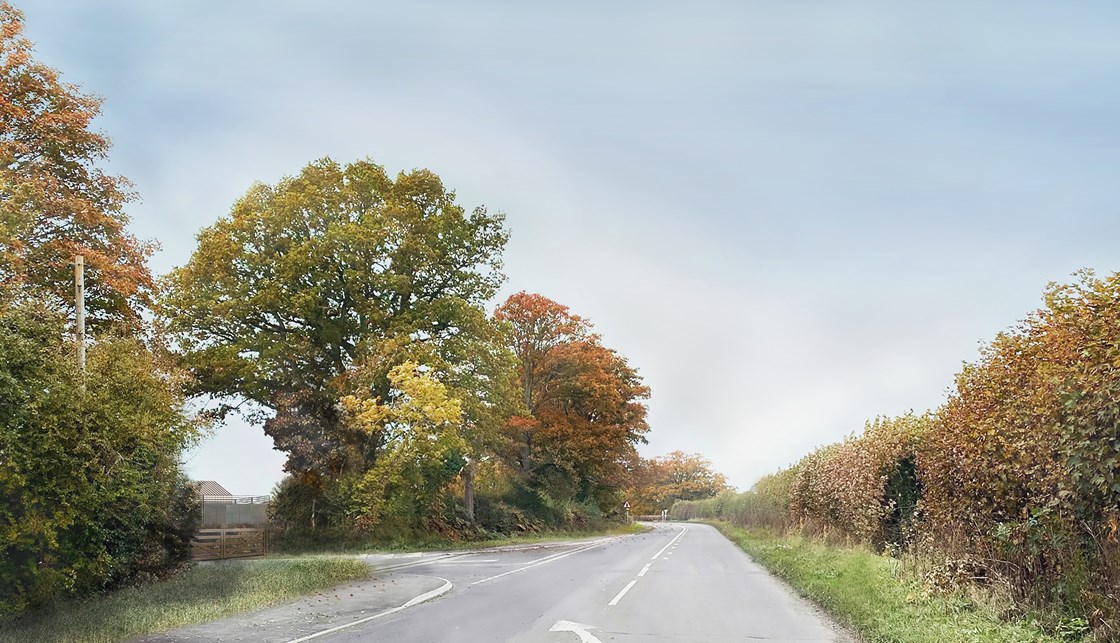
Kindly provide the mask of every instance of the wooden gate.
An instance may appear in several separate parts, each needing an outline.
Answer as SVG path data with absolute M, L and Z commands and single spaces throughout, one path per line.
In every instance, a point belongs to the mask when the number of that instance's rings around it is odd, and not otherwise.
M 217 528 L 199 530 L 194 537 L 191 544 L 192 560 L 207 560 L 258 557 L 266 555 L 268 547 L 267 529 L 249 528 Z

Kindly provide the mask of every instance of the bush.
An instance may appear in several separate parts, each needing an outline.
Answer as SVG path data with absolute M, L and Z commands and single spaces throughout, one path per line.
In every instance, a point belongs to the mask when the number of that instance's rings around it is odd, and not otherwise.
M 179 471 L 180 453 L 197 432 L 183 413 L 175 379 L 138 339 L 104 338 L 91 346 L 85 380 L 77 370 L 70 343 L 64 341 L 64 320 L 38 302 L 16 303 L 10 300 L 0 304 L 0 466 L 0 543 L 0 619 L 63 595 L 81 595 L 165 574 L 189 558 L 189 539 L 198 518 L 191 489 Z
M 820 449 L 802 459 L 790 490 L 790 507 L 794 519 L 799 525 L 834 530 L 847 537 L 882 549 L 889 544 L 899 548 L 905 544 L 921 485 L 914 471 L 915 453 L 929 432 L 930 417 L 908 414 L 897 418 L 879 418 L 867 424 L 862 435 L 850 437 L 843 442 Z

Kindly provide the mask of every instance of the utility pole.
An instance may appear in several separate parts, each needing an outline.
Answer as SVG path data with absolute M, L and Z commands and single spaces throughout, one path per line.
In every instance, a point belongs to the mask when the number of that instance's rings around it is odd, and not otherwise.
M 74 262 L 76 317 L 75 335 L 78 364 L 81 373 L 84 377 L 86 363 L 85 330 L 84 283 L 84 256 L 76 255 Z

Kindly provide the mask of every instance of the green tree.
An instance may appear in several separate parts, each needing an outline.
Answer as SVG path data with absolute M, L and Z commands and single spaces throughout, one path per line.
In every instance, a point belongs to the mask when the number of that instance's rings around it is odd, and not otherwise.
M 479 207 L 468 214 L 435 174 L 422 169 L 390 178 L 382 167 L 365 160 L 343 166 L 326 158 L 273 186 L 256 184 L 233 207 L 231 213 L 200 233 L 198 246 L 189 263 L 168 275 L 160 315 L 197 379 L 196 392 L 220 399 L 219 413 L 246 399 L 271 412 L 264 429 L 288 455 L 287 470 L 326 492 L 332 480 L 361 478 L 374 465 L 386 446 L 384 433 L 362 431 L 343 421 L 338 405 L 341 396 L 353 394 L 386 401 L 392 391 L 390 371 L 408 359 L 428 366 L 453 390 L 473 390 L 489 379 L 481 356 L 493 329 L 482 308 L 502 281 L 500 254 L 507 239 L 502 216 Z

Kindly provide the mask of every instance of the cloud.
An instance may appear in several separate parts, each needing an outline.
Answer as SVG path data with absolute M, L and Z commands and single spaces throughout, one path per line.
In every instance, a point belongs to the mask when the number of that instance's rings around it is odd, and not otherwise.
M 66 0 L 42 0 L 24 8 L 41 58 L 107 100 L 100 124 L 115 140 L 110 166 L 134 180 L 145 201 L 132 209 L 137 232 L 164 242 L 154 266 L 161 272 L 188 259 L 196 230 L 222 216 L 253 181 L 272 182 L 327 154 L 344 161 L 369 156 L 394 171 L 428 166 L 458 191 L 461 202 L 506 211 L 513 235 L 506 254 L 508 291 L 537 290 L 593 320 L 609 345 L 628 357 L 652 385 L 650 455 L 677 449 L 703 452 L 741 488 L 817 446 L 858 430 L 870 417 L 939 405 L 962 361 L 976 358 L 977 343 L 1031 312 L 1045 284 L 1084 266 L 1115 271 L 1120 204 L 1112 174 L 1120 159 L 1119 41 L 1111 34 L 1120 8 L 1102 3 L 830 3 L 569 3 L 553 6 L 500 3 L 195 3 L 179 6 L 123 1 L 95 6 Z M 190 466 L 198 471 L 236 452 L 246 491 L 261 492 L 278 474 L 278 461 L 262 436 L 237 427 L 219 433 Z

